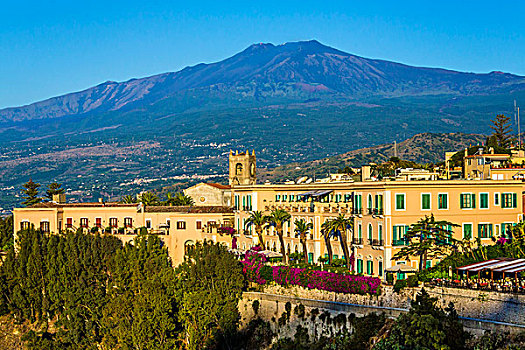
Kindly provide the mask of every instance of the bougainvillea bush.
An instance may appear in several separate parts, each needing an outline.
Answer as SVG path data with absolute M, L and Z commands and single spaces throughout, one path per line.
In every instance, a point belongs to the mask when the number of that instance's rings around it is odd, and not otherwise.
M 320 271 L 303 268 L 296 268 L 285 266 L 269 266 L 265 265 L 266 260 L 264 256 L 255 251 L 249 251 L 242 262 L 244 266 L 244 272 L 248 280 L 262 285 L 273 281 L 278 284 L 284 286 L 296 285 L 311 289 L 317 289 L 341 293 L 362 294 L 379 294 L 380 290 L 380 278 L 357 275 L 336 273 L 325 271 Z

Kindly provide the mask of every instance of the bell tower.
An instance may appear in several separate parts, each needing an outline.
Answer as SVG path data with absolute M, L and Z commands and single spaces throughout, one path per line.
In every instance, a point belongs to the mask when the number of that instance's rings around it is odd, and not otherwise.
M 234 152 L 230 150 L 229 159 L 229 183 L 231 186 L 242 185 L 256 185 L 256 160 L 255 151 L 253 150 L 251 154 L 247 151 L 244 153 Z

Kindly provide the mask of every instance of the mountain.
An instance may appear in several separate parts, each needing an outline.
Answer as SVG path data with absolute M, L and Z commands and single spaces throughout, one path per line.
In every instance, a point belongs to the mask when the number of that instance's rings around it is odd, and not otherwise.
M 497 114 L 513 115 L 513 100 L 525 101 L 525 78 L 505 73 L 473 74 L 440 69 L 413 67 L 397 63 L 358 57 L 313 41 L 280 44 L 257 44 L 221 62 L 193 66 L 178 71 L 120 83 L 107 82 L 89 89 L 25 106 L 0 110 L 0 208 L 10 209 L 21 202 L 20 189 L 22 184 L 31 178 L 44 186 L 53 181 L 62 182 L 70 198 L 81 200 L 114 199 L 126 194 L 183 183 L 224 180 L 227 169 L 227 156 L 230 149 L 256 150 L 258 168 L 269 170 L 293 163 L 303 163 L 353 152 L 346 158 L 335 158 L 327 163 L 315 163 L 321 173 L 346 163 L 354 165 L 390 155 L 391 149 L 367 151 L 371 147 L 406 140 L 419 133 L 445 134 L 461 132 L 465 134 L 491 134 L 490 121 Z M 419 149 L 418 161 L 435 161 L 444 149 L 455 149 L 477 138 L 444 136 L 443 147 L 433 150 L 410 143 L 406 150 Z
M 443 162 L 445 151 L 460 151 L 464 148 L 481 144 L 486 140 L 486 135 L 457 133 L 420 133 L 395 145 L 390 143 L 356 150 L 318 160 L 306 162 L 292 163 L 264 171 L 259 176 L 260 180 L 276 182 L 296 179 L 302 176 L 309 176 L 313 178 L 313 174 L 320 177 L 328 176 L 329 173 L 335 173 L 340 169 L 347 167 L 356 167 L 373 162 L 379 164 L 387 161 L 396 154 L 400 159 L 412 161 L 419 163 L 436 163 Z
M 233 56 L 217 63 L 201 64 L 172 73 L 167 73 L 120 83 L 107 82 L 88 89 L 24 106 L 0 110 L 0 122 L 16 122 L 35 119 L 57 118 L 67 116 L 125 110 L 153 104 L 183 91 L 198 90 L 205 93 L 219 92 L 237 98 L 259 101 L 274 98 L 285 98 L 299 101 L 312 94 L 325 99 L 338 97 L 354 99 L 375 96 L 393 97 L 438 94 L 473 95 L 525 89 L 525 77 L 499 72 L 484 74 L 466 73 L 442 69 L 414 67 L 393 62 L 364 58 L 340 51 L 313 40 L 309 41 L 287 43 L 282 45 L 256 44 Z

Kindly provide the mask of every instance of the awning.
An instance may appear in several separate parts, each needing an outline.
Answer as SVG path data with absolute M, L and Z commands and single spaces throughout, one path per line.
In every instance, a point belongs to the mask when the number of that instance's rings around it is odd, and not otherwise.
M 333 192 L 333 190 L 313 190 L 315 191 L 311 191 L 296 195 L 299 197 L 303 196 L 306 197 L 315 197 L 315 198 L 323 196 Z
M 416 272 L 417 270 L 417 269 L 411 266 L 404 264 L 398 264 L 384 270 L 387 272 Z
M 523 266 L 525 270 L 525 259 L 500 258 L 501 259 L 493 259 L 464 266 L 458 268 L 458 270 L 472 272 L 477 272 L 485 270 L 491 270 L 495 272 L 507 272 Z
M 316 193 L 311 196 L 313 197 L 320 197 L 328 194 L 334 191 L 332 190 L 319 190 L 321 191 L 316 191 Z
M 259 251 L 258 254 L 262 254 L 263 255 L 267 258 L 281 258 L 283 254 L 269 250 L 262 250 L 264 251 Z

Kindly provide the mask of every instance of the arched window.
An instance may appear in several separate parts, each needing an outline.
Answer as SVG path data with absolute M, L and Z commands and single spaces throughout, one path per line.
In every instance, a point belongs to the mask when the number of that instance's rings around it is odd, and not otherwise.
M 273 248 L 272 249 L 275 253 L 277 251 L 276 247 L 276 243 L 274 241 L 273 243 Z
M 371 223 L 369 223 L 368 226 L 368 239 L 371 240 L 373 239 L 373 228 Z
M 187 240 L 184 244 L 184 249 L 185 255 L 188 254 L 191 249 L 195 246 L 195 242 L 191 240 Z
M 237 163 L 235 168 L 236 170 L 236 175 L 242 175 L 243 169 L 243 165 L 241 163 Z
M 372 195 L 370 194 L 368 194 L 367 207 L 367 208 L 372 209 L 373 207 L 373 202 Z

